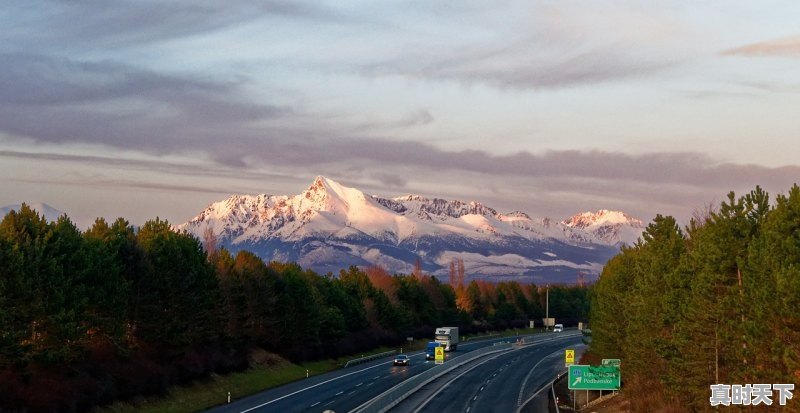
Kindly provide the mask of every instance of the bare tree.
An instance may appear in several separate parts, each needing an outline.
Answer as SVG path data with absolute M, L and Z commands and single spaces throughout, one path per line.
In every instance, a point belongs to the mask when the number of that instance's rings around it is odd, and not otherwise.
M 416 261 L 414 267 L 413 274 L 415 277 L 420 278 L 424 275 L 421 266 L 421 261 L 418 257 Z
M 217 250 L 218 242 L 217 236 L 214 233 L 213 229 L 209 225 L 205 230 L 203 236 L 203 247 L 206 252 L 206 254 L 210 256 L 212 254 Z

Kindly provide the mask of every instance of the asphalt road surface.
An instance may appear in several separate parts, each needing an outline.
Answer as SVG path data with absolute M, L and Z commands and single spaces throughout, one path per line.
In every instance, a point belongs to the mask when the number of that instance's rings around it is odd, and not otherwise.
M 481 359 L 471 364 L 458 369 L 425 386 L 413 396 L 405 400 L 392 410 L 393 413 L 426 412 L 446 413 L 451 412 L 514 412 L 539 391 L 539 396 L 526 406 L 526 412 L 548 411 L 548 385 L 557 375 L 565 370 L 564 349 L 582 347 L 581 336 L 570 335 L 552 339 L 540 343 L 527 345 Z
M 281 412 L 322 412 L 326 410 L 332 410 L 339 413 L 348 412 L 377 396 L 399 383 L 434 366 L 433 361 L 425 361 L 423 352 L 407 353 L 411 360 L 409 367 L 392 365 L 392 359 L 388 358 L 316 376 L 265 391 L 209 410 L 214 413 Z M 457 352 L 446 353 L 446 363 L 454 360 L 471 351 L 503 341 L 516 340 L 516 336 L 512 338 L 506 338 L 460 343 Z M 580 334 L 575 332 L 541 334 L 526 337 L 530 340 L 551 340 L 558 337 L 559 341 L 580 342 Z M 544 346 L 546 344 L 538 344 L 530 347 Z M 560 361 L 563 367 L 563 354 Z

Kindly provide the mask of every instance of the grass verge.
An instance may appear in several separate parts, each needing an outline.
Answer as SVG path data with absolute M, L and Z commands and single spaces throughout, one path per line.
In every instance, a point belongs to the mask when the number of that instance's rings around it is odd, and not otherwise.
M 189 413 L 205 410 L 226 402 L 230 390 L 232 401 L 264 390 L 306 378 L 307 369 L 309 377 L 338 369 L 351 359 L 398 349 L 396 348 L 382 347 L 371 351 L 337 359 L 331 359 L 297 365 L 284 360 L 270 366 L 253 368 L 243 371 L 222 376 L 212 375 L 209 379 L 184 386 L 173 387 L 166 396 L 160 397 L 138 398 L 131 401 L 114 403 L 108 406 L 94 409 L 91 413 Z M 534 333 L 534 329 L 518 329 L 497 333 L 471 336 L 470 340 L 478 339 L 483 336 L 500 337 Z M 425 348 L 428 339 L 407 342 L 402 348 L 404 352 L 420 350 Z
M 271 388 L 306 378 L 306 374 L 312 376 L 339 369 L 350 359 L 395 350 L 395 348 L 382 347 L 369 352 L 360 353 L 351 357 L 325 360 L 300 364 L 294 364 L 282 359 L 267 367 L 255 367 L 242 372 L 232 373 L 224 376 L 212 375 L 209 379 L 184 386 L 178 386 L 171 388 L 168 394 L 162 397 L 142 397 L 126 402 L 117 402 L 107 406 L 94 409 L 91 413 L 132 413 L 136 412 L 151 413 L 187 413 L 205 410 L 226 402 L 229 391 L 233 400 L 244 397 Z M 413 342 L 403 350 L 411 350 L 425 345 Z

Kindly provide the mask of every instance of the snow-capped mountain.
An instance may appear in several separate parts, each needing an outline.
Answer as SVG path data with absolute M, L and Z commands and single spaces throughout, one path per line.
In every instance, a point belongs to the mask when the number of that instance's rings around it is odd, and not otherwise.
M 41 202 L 37 202 L 35 203 L 28 203 L 27 205 L 33 210 L 34 210 L 43 216 L 48 221 L 54 221 L 56 220 L 65 213 L 45 203 Z M 17 211 L 21 208 L 21 204 L 14 205 L 8 205 L 0 208 L 0 219 L 12 210 Z
M 610 245 L 633 245 L 640 238 L 645 226 L 642 221 L 631 217 L 621 212 L 605 210 L 599 210 L 595 212 L 587 212 L 575 215 L 562 222 L 562 224 L 574 229 L 579 229 L 590 234 L 595 238 Z
M 617 252 L 616 247 L 586 231 L 548 218 L 534 219 L 522 212 L 503 214 L 478 202 L 466 202 L 410 195 L 394 198 L 386 198 L 370 195 L 318 176 L 306 190 L 296 196 L 254 195 L 237 195 L 212 204 L 190 221 L 178 227 L 202 239 L 212 233 L 217 244 L 233 251 L 247 249 L 267 260 L 295 261 L 318 272 L 336 272 L 351 265 L 379 265 L 393 272 L 410 272 L 418 259 L 426 271 L 446 277 L 450 261 L 463 258 L 468 275 L 488 277 L 532 277 L 534 281 L 573 282 L 579 272 L 597 275 L 606 261 Z

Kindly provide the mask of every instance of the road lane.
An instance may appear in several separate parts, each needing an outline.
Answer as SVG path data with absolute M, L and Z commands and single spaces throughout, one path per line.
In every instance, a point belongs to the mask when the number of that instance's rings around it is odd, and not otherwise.
M 209 410 L 214 413 L 285 412 L 291 413 L 300 412 L 319 412 L 329 409 L 339 412 L 346 412 L 377 396 L 397 384 L 434 366 L 434 362 L 425 362 L 423 352 L 407 353 L 411 358 L 411 365 L 407 367 L 393 367 L 391 359 L 385 359 L 316 376 L 265 391 Z M 445 354 L 448 362 L 454 360 L 470 351 L 499 342 L 517 339 L 513 337 L 461 343 L 457 352 Z M 538 334 L 529 337 L 543 337 L 548 335 Z
M 516 411 L 518 405 L 553 379 L 556 374 L 564 369 L 564 358 L 563 349 L 580 346 L 580 335 L 554 341 L 528 346 L 502 354 L 497 357 L 486 360 L 463 374 L 453 377 L 449 383 L 438 383 L 439 391 L 420 408 L 415 401 L 401 403 L 393 412 L 457 412 Z

